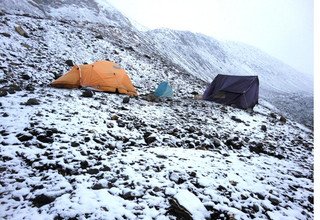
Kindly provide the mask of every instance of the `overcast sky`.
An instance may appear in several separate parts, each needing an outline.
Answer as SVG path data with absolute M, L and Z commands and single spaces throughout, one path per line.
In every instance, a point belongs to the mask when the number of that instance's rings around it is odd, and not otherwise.
M 312 74 L 313 70 L 313 0 L 106 0 L 109 2 L 128 17 L 148 28 L 168 28 L 180 30 L 188 30 L 205 34 L 221 40 L 230 40 L 243 42 L 257 47 L 302 72 Z

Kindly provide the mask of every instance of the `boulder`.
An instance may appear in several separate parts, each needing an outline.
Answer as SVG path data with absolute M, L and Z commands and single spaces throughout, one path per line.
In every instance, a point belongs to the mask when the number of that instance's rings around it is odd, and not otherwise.
M 0 97 L 3 97 L 8 95 L 8 93 L 6 89 L 2 88 L 1 90 L 0 88 Z
M 10 36 L 11 38 L 11 34 L 3 32 L 1 33 L 0 34 L 1 35 L 9 38 Z
M 271 197 L 268 198 L 268 199 L 271 203 L 272 205 L 277 206 L 281 203 L 280 202 L 277 198 Z
M 25 91 L 26 90 L 31 92 L 35 90 L 34 86 L 30 84 L 29 84 L 25 87 Z
M 98 39 L 103 39 L 103 37 L 100 33 L 99 35 L 94 36 Z
M 266 132 L 267 130 L 267 129 L 266 125 L 262 125 L 261 128 L 262 131 Z
M 82 161 L 81 160 L 80 165 L 82 169 L 86 169 L 89 165 L 90 164 L 86 161 Z
M 92 97 L 93 97 L 94 93 L 94 92 L 90 90 L 87 90 L 83 91 L 83 92 L 81 96 L 84 97 L 89 97 L 87 98 Z
M 239 123 L 243 122 L 245 122 L 235 116 L 231 116 L 231 119 L 234 121 Z
M 40 103 L 38 99 L 34 98 L 31 98 L 26 101 L 28 102 L 25 102 L 25 105 L 31 106 L 32 105 L 39 105 Z
M 37 135 L 37 140 L 38 140 L 43 143 L 53 143 L 54 141 L 52 137 L 49 137 L 45 135 L 39 135 L 38 137 Z
M 29 36 L 27 32 L 19 25 L 20 26 L 16 26 L 15 28 L 16 32 L 20 34 L 20 35 L 24 37 L 29 38 Z
M 287 120 L 286 119 L 284 116 L 281 116 L 279 120 L 281 121 L 279 122 L 286 123 Z
M 129 103 L 130 99 L 130 97 L 126 96 L 128 97 L 124 97 L 122 102 L 125 103 Z
M 71 142 L 71 146 L 73 147 L 77 147 L 81 145 L 77 142 Z
M 22 74 L 21 77 L 23 80 L 30 80 L 31 78 L 28 74 L 24 73 L 26 74 Z
M 179 192 L 170 200 L 170 206 L 171 204 L 169 211 L 171 213 L 177 217 L 180 217 L 177 219 L 186 219 L 190 220 L 195 219 L 209 219 L 210 215 L 209 211 L 206 208 L 197 196 L 187 190 L 182 189 L 184 190 L 177 191 Z
M 74 62 L 73 61 L 69 59 L 70 60 L 66 60 L 65 62 L 69 67 L 73 67 L 74 66 Z
M 18 140 L 22 142 L 31 140 L 32 138 L 33 140 L 33 136 L 30 134 L 22 134 L 20 133 L 15 136 L 19 139 Z
M 54 197 L 45 195 L 43 194 L 39 195 L 38 195 L 34 198 L 32 200 L 33 205 L 39 208 L 45 205 L 52 203 L 55 199 Z
M 278 118 L 277 117 L 277 115 L 276 114 L 272 112 L 271 114 L 270 112 L 270 117 L 274 119 Z
M 144 135 L 144 139 L 147 144 L 149 145 L 157 140 L 156 135 L 155 134 L 151 134 L 148 132 L 147 131 Z

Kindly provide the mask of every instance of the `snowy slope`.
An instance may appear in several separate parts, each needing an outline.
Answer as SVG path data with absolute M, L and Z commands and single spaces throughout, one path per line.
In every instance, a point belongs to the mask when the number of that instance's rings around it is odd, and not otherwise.
M 49 19 L 62 20 L 71 20 L 79 22 L 88 22 L 101 23 L 111 25 L 124 27 L 131 26 L 131 24 L 127 18 L 122 15 L 122 14 L 106 1 L 102 0 L 34 0 L 13 0 L 0 0 L 0 3 L 2 7 L 6 12 L 16 14 L 21 14 L 31 16 L 44 17 Z
M 192 100 L 174 100 L 155 103 L 140 99 L 131 99 L 129 104 L 122 104 L 122 96 L 114 94 L 96 93 L 94 98 L 82 98 L 80 90 L 61 90 L 45 88 L 38 88 L 33 92 L 20 91 L 1 99 L 1 111 L 2 117 L 0 142 L 1 194 L 0 218 L 13 219 L 67 219 L 71 218 L 110 219 L 171 219 L 182 215 L 171 203 L 183 189 L 194 195 L 195 200 L 179 202 L 190 208 L 200 200 L 205 208 L 192 212 L 194 216 L 210 216 L 214 219 L 228 219 L 232 216 L 236 219 L 313 219 L 313 137 L 310 131 L 293 122 L 281 123 L 278 115 L 272 116 L 267 108 L 258 106 L 253 114 L 212 103 Z M 33 106 L 23 105 L 31 98 L 36 98 L 40 104 Z M 266 125 L 266 132 L 260 129 L 261 125 Z
M 252 113 L 209 102 L 194 99 L 193 94 L 203 92 L 205 83 L 169 58 L 161 55 L 150 37 L 130 26 L 122 27 L 113 23 L 81 22 L 73 18 L 54 19 L 47 14 L 40 18 L 12 14 L 12 9 L 0 13 L 0 186 L 0 219 L 182 219 L 254 219 L 314 219 L 313 190 L 313 132 L 299 123 L 281 117 L 270 104 L 262 100 Z M 113 60 L 126 69 L 140 95 L 123 104 L 123 95 L 106 93 L 95 93 L 92 98 L 82 97 L 82 90 L 55 89 L 48 86 L 51 81 L 68 70 L 65 62 L 68 58 L 80 63 L 104 59 Z M 167 100 L 153 100 L 146 95 L 154 90 L 162 80 L 169 80 L 175 92 L 175 98 Z M 21 36 L 14 29 L 18 25 L 27 30 L 28 37 Z M 44 7 L 53 8 L 50 4 L 40 5 Z M 117 12 L 112 9 L 109 14 Z M 116 18 L 115 23 L 120 24 Z
M 179 31 L 167 29 L 152 30 L 147 32 L 156 43 L 159 52 L 188 71 L 191 74 L 209 83 L 218 74 L 243 75 L 258 75 L 260 83 L 260 96 L 266 99 L 282 111 L 287 113 L 288 116 L 313 127 L 313 78 L 306 74 L 301 73 L 289 66 L 254 47 L 240 43 L 219 41 L 211 37 L 186 31 Z M 305 103 L 305 105 L 300 104 Z
M 185 31 L 179 31 L 167 29 L 156 29 L 148 32 L 158 44 L 159 50 L 175 61 L 188 69 L 190 73 L 209 82 L 219 73 L 237 75 L 258 75 L 261 83 L 262 90 L 267 90 L 279 92 L 307 92 L 312 94 L 313 90 L 312 78 L 295 70 L 289 66 L 261 51 L 256 48 L 244 44 L 232 42 L 223 42 L 204 35 Z

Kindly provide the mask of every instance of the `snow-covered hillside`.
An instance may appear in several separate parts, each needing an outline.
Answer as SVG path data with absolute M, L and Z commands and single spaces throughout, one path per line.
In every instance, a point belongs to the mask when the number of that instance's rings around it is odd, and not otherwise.
M 148 30 L 148 34 L 157 42 L 156 46 L 162 54 L 185 69 L 190 73 L 209 83 L 218 74 L 245 75 L 258 75 L 260 83 L 260 95 L 273 104 L 282 111 L 287 113 L 289 117 L 293 118 L 312 127 L 313 125 L 313 78 L 306 74 L 301 73 L 289 66 L 254 47 L 240 43 L 219 41 L 211 37 L 200 34 L 187 31 L 179 31 L 167 29 Z M 301 105 L 301 103 L 306 103 L 306 105 Z
M 304 92 L 312 94 L 313 90 L 313 82 L 311 77 L 305 74 L 300 73 L 289 66 L 261 51 L 251 46 L 239 43 L 231 42 L 225 42 L 219 41 L 207 36 L 187 31 L 179 31 L 167 29 L 156 29 L 148 32 L 158 44 L 156 46 L 167 56 L 173 59 L 177 63 L 184 67 L 192 74 L 206 81 L 211 81 L 218 73 L 237 75 L 258 75 L 261 83 L 261 88 L 263 92 L 265 90 L 279 92 Z
M 159 41 L 154 41 L 150 34 L 138 31 L 118 12 L 111 5 L 105 5 L 101 14 L 96 7 L 103 1 L 15 1 L 16 5 L 0 0 L 0 119 L 0 219 L 254 219 L 314 219 L 313 190 L 313 132 L 302 125 L 284 117 L 264 100 L 250 112 L 200 100 L 194 99 L 194 94 L 202 94 L 207 83 L 197 76 L 190 74 L 190 70 L 178 60 L 159 51 Z M 81 63 L 107 59 L 119 63 L 128 73 L 139 93 L 138 97 L 129 99 L 129 103 L 124 102 L 125 96 L 109 93 L 96 93 L 91 97 L 83 97 L 83 90 L 54 89 L 47 85 L 69 69 L 64 62 L 69 59 Z M 162 80 L 169 80 L 176 94 L 172 99 L 158 100 L 149 95 Z M 90 13 L 102 19 L 91 21 Z M 19 27 L 26 31 L 22 35 L 15 30 Z M 81 17 L 70 16 L 70 10 Z M 217 50 L 217 57 L 224 55 Z
M 81 22 L 87 22 L 100 23 L 122 27 L 132 26 L 127 18 L 125 17 L 111 5 L 107 1 L 101 0 L 63 0 L 59 1 L 57 0 L 53 1 L 49 0 L 0 0 L 1 7 L 5 9 L 9 13 L 31 16 L 50 19 L 63 20 L 71 20 Z

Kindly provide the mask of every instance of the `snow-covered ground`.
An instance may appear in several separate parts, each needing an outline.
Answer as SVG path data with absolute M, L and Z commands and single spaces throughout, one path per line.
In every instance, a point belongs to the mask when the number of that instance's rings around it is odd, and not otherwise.
M 203 219 L 207 216 L 218 216 L 222 219 L 230 219 L 232 215 L 236 219 L 313 219 L 313 137 L 312 132 L 300 125 L 289 121 L 283 123 L 279 121 L 279 115 L 270 115 L 270 110 L 258 105 L 253 113 L 196 100 L 174 100 L 158 102 L 150 102 L 143 99 L 131 99 L 129 104 L 122 104 L 122 96 L 114 94 L 96 93 L 93 98 L 83 98 L 80 90 L 61 90 L 49 88 L 43 88 L 30 93 L 21 91 L 1 99 L 1 136 L 0 167 L 1 171 L 0 208 L 1 218 L 10 219 L 67 219 L 71 218 L 112 219 L 169 219 L 180 215 L 171 202 L 193 193 L 194 199 L 180 201 L 195 219 Z M 23 104 L 31 98 L 36 98 L 40 104 L 31 106 Z M 200 202 L 204 205 L 198 209 L 193 207 Z M 261 130 L 262 125 L 266 125 L 266 131 Z
M 314 219 L 313 146 L 313 132 L 299 123 L 284 118 L 274 106 L 263 100 L 250 112 L 196 99 L 193 94 L 204 92 L 205 83 L 172 62 L 159 55 L 149 39 L 144 39 L 145 35 L 128 26 L 123 29 L 113 24 L 100 24 L 79 20 L 35 18 L 29 15 L 11 15 L 0 12 L 0 155 L 0 219 L 207 219 Z M 68 58 L 80 63 L 104 59 L 113 60 L 126 69 L 140 95 L 123 104 L 123 95 L 96 92 L 92 98 L 82 97 L 82 90 L 55 89 L 48 86 L 51 81 L 69 69 L 64 63 Z M 147 96 L 162 80 L 168 80 L 175 90 L 175 97 L 167 100 L 153 100 Z M 28 37 L 21 36 L 14 29 L 19 25 L 28 32 Z M 28 2 L 21 2 L 18 6 L 23 9 Z M 120 16 L 112 10 L 118 24 Z
M 255 75 L 259 76 L 260 86 L 260 96 L 269 101 L 289 117 L 307 125 L 313 128 L 313 78 L 307 74 L 301 73 L 289 66 L 258 49 L 248 45 L 240 43 L 224 41 L 219 41 L 211 37 L 202 34 L 185 31 L 181 31 L 166 29 L 152 30 L 147 32 L 154 40 L 159 51 L 174 62 L 185 68 L 189 73 L 210 83 L 217 74 L 246 75 Z

